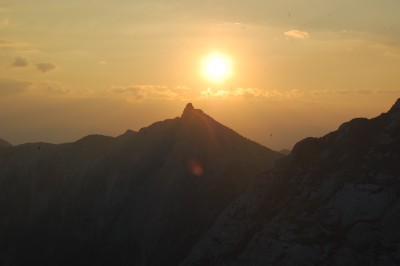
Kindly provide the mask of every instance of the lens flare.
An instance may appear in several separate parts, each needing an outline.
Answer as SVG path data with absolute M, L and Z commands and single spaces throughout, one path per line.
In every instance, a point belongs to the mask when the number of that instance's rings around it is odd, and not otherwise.
M 203 173 L 204 172 L 203 167 L 200 161 L 196 159 L 191 159 L 189 162 L 189 168 L 192 173 L 193 174 L 197 176 L 201 176 Z

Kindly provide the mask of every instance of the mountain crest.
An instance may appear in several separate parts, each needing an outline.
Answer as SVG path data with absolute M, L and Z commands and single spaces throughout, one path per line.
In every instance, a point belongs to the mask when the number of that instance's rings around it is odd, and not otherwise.
M 192 103 L 188 103 L 185 108 L 184 111 L 185 112 L 186 111 L 190 111 L 194 110 L 194 107 Z
M 178 265 L 226 207 L 246 189 L 258 181 L 257 174 L 270 168 L 282 155 L 247 139 L 216 121 L 200 109 L 196 109 L 189 102 L 183 112 L 182 117 L 156 122 L 138 132 L 128 131 L 116 138 L 98 135 L 90 135 L 72 143 L 48 146 L 33 144 L 6 149 L 0 148 L 0 266 L 7 262 L 11 265 L 31 265 L 33 261 L 43 265 L 65 264 L 70 265 L 84 265 L 87 261 L 102 265 Z
M 400 97 L 391 108 L 389 111 L 390 112 L 394 112 L 400 110 Z
M 196 110 L 193 105 L 192 103 L 188 103 L 185 107 L 181 117 L 183 118 L 189 116 L 195 112 Z
M 185 119 L 197 117 L 198 118 L 203 117 L 201 118 L 207 117 L 211 118 L 210 117 L 204 113 L 201 109 L 195 109 L 192 103 L 188 103 L 185 107 L 185 108 L 182 114 L 181 118 Z

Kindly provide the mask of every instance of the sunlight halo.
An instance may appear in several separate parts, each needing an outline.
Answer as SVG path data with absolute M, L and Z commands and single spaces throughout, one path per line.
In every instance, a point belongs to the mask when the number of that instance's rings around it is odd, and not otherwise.
M 230 59 L 226 56 L 220 53 L 213 53 L 205 57 L 202 61 L 202 74 L 208 81 L 219 83 L 224 81 L 229 77 L 231 76 L 232 72 L 232 64 Z

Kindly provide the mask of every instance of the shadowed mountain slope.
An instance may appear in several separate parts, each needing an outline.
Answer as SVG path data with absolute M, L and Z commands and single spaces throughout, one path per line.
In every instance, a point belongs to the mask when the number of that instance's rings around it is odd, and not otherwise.
M 320 138 L 307 138 L 297 143 L 289 156 L 281 160 L 268 172 L 260 176 L 261 181 L 227 208 L 219 217 L 214 225 L 180 265 L 400 265 L 400 198 L 400 98 L 389 111 L 373 119 L 357 118 L 341 125 L 338 130 Z
M 270 168 L 282 155 L 245 138 L 219 123 L 188 103 L 181 117 L 155 123 L 137 132 L 129 131 L 115 138 L 97 135 L 87 136 L 73 143 L 57 145 L 42 143 L 26 144 L 0 149 L 0 264 L 18 265 L 176 265 L 186 256 L 193 246 L 214 222 L 219 213 L 240 194 L 253 184 L 257 174 Z
M 4 147 L 8 147 L 13 146 L 11 144 L 4 140 L 0 138 L 0 148 Z

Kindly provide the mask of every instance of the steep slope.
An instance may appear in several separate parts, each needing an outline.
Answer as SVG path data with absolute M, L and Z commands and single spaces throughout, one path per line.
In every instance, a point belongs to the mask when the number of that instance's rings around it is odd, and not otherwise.
M 8 147 L 13 146 L 11 144 L 4 140 L 0 138 L 0 148 L 4 147 Z
M 158 122 L 137 132 L 128 131 L 117 138 L 94 135 L 86 137 L 74 143 L 55 145 L 41 143 L 21 145 L 0 151 L 0 258 L 3 263 L 22 265 L 42 264 L 47 265 L 177 265 L 212 224 L 220 212 L 241 193 L 254 183 L 256 174 L 268 169 L 282 155 L 244 138 L 188 104 L 181 117 Z
M 195 247 L 181 265 L 400 265 L 400 198 L 400 98 L 389 112 L 372 119 L 358 118 L 343 124 L 338 130 L 320 138 L 307 138 L 296 144 L 290 156 L 283 159 L 270 171 L 260 177 L 260 183 L 233 203 L 223 213 L 210 230 Z

